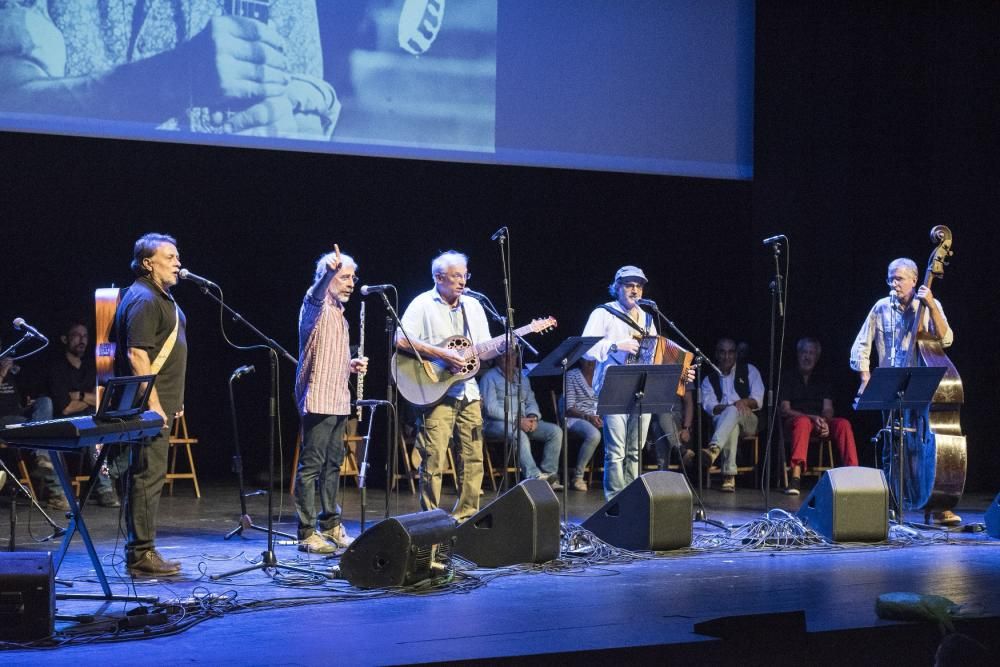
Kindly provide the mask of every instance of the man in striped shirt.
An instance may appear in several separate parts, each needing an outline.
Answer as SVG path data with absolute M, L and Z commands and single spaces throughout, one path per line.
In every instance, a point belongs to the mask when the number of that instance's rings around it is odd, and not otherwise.
M 350 256 L 341 254 L 336 244 L 335 251 L 322 256 L 317 263 L 314 282 L 305 295 L 299 317 L 300 348 L 295 388 L 296 400 L 302 420 L 303 437 L 296 476 L 295 503 L 298 520 L 299 550 L 313 553 L 332 553 L 338 548 L 346 548 L 352 542 L 341 522 L 341 509 L 337 503 L 340 470 L 344 459 L 344 434 L 350 411 L 349 375 L 367 370 L 367 357 L 351 358 L 349 351 L 349 330 L 343 311 L 356 283 L 356 264 Z M 318 491 L 320 511 L 315 510 Z

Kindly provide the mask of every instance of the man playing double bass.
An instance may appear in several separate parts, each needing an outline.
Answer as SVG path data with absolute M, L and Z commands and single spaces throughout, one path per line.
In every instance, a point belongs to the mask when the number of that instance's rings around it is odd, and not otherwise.
M 917 356 L 910 353 L 913 346 L 914 319 L 921 303 L 925 306 L 922 328 L 941 343 L 942 347 L 949 347 L 953 341 L 953 334 L 940 303 L 936 300 L 928 286 L 922 285 L 918 288 L 919 273 L 916 263 L 908 258 L 897 258 L 888 265 L 887 284 L 891 287 L 889 296 L 878 300 L 865 319 L 852 347 L 850 360 L 851 368 L 859 373 L 861 381 L 858 394 L 862 393 L 871 377 L 870 360 L 873 342 L 879 359 L 879 367 L 899 367 L 916 364 Z M 933 522 L 942 525 L 956 525 L 962 522 L 960 517 L 949 510 L 933 512 Z M 887 468 L 891 453 L 886 450 L 883 454 L 883 467 Z

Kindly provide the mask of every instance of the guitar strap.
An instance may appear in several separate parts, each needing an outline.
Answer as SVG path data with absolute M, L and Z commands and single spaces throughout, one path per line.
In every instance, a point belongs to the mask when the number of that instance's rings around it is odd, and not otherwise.
M 643 328 L 620 311 L 607 304 L 601 304 L 600 307 L 604 309 L 616 317 L 621 320 L 640 333 L 644 337 L 649 335 L 648 328 L 650 324 L 650 315 L 646 312 L 647 320 L 647 328 Z
M 173 329 L 163 345 L 157 356 L 151 364 L 151 371 L 156 376 L 166 361 L 173 349 L 175 345 L 179 331 L 179 324 L 180 322 L 179 309 L 175 300 L 174 302 L 175 310 L 175 324 Z
M 460 306 L 462 314 L 463 326 L 463 335 L 468 338 L 472 342 L 471 332 L 468 323 L 468 319 L 464 304 L 465 303 L 460 301 Z

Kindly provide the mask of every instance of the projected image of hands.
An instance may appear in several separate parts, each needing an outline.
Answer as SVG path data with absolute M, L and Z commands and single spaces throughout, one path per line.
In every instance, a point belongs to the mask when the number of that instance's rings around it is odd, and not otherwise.
M 0 0 L 0 126 L 157 139 L 165 130 L 190 135 L 218 135 L 335 142 L 373 147 L 435 148 L 492 152 L 494 148 L 496 69 L 496 0 L 420 0 L 357 0 L 353 2 L 318 2 L 314 0 L 152 0 L 109 3 L 68 0 Z

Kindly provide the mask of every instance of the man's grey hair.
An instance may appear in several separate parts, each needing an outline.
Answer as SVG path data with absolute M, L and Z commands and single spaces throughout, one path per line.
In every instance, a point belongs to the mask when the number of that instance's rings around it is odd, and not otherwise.
M 336 256 L 336 252 L 330 252 L 323 255 L 317 260 L 315 272 L 313 280 L 317 281 L 321 279 L 325 273 L 328 262 Z M 351 256 L 341 253 L 340 258 L 342 266 L 354 268 L 357 272 L 357 265 L 355 261 Z
M 901 269 L 913 276 L 914 280 L 919 280 L 919 271 L 916 263 L 911 259 L 903 257 L 895 259 L 889 264 L 887 273 L 890 277 L 894 273 L 896 269 Z
M 466 255 L 457 251 L 449 250 L 434 258 L 431 263 L 432 279 L 439 274 L 444 274 L 449 267 L 459 265 L 468 265 L 468 259 Z

